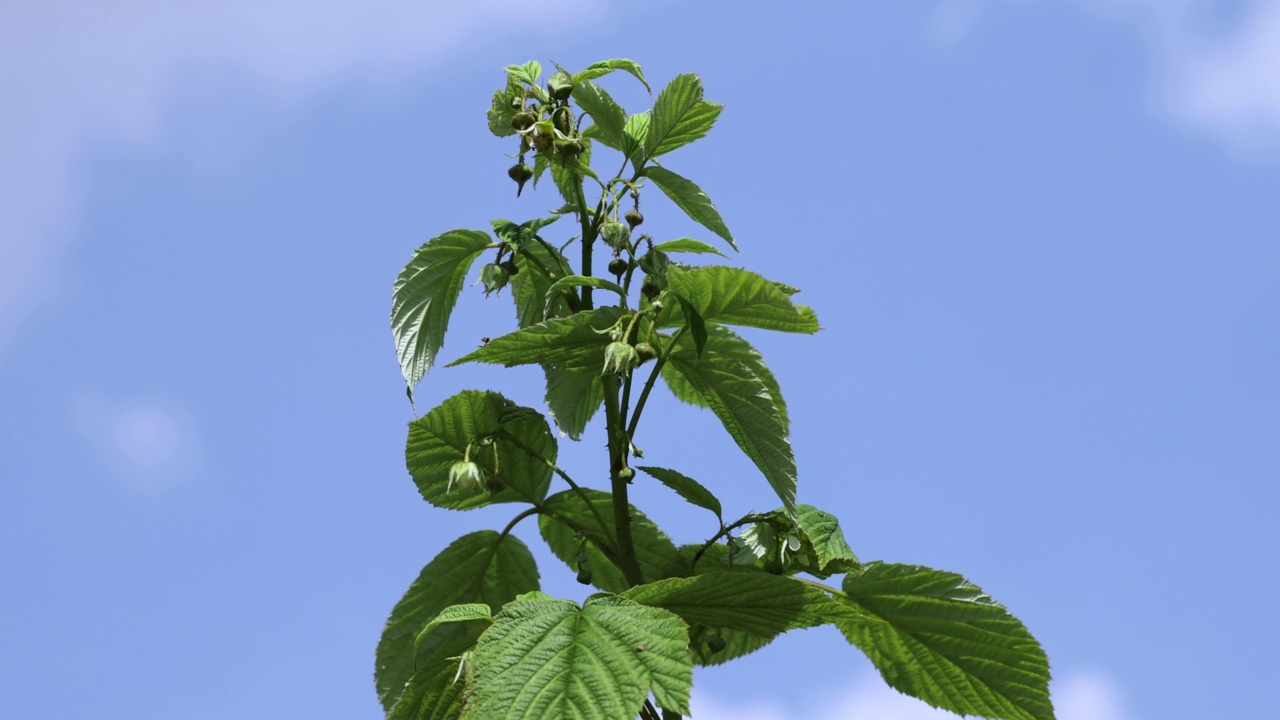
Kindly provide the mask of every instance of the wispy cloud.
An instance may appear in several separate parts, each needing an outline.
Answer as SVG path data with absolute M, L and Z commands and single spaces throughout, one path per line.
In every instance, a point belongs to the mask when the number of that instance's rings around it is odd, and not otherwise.
M 75 401 L 71 410 L 71 421 L 105 472 L 128 490 L 144 497 L 156 497 L 189 482 L 201 472 L 202 450 L 198 431 L 192 418 L 176 404 L 151 398 L 137 397 L 124 400 L 110 399 L 98 393 L 85 393 Z
M 800 713 L 797 708 L 785 709 L 776 705 L 752 706 L 736 705 L 694 690 L 693 707 L 693 720 L 786 720 L 793 717 L 805 717 L 815 720 L 956 720 L 956 715 L 929 707 L 922 702 L 898 693 L 890 688 L 878 677 L 866 676 L 851 685 L 843 692 L 831 694 L 815 703 L 809 704 Z M 1085 670 L 1067 674 L 1062 680 L 1053 682 L 1052 690 L 1057 718 L 1061 720 L 1127 720 L 1128 716 L 1117 684 L 1107 674 L 1094 670 Z
M 82 182 L 76 163 L 81 150 L 92 141 L 155 143 L 163 136 L 163 113 L 175 88 L 176 74 L 186 63 L 227 67 L 261 84 L 284 103 L 297 102 L 338 76 L 368 73 L 384 78 L 445 58 L 481 33 L 547 30 L 550 23 L 589 22 L 601 12 L 602 0 L 551 0 L 535 4 L 510 0 L 470 0 L 463 2 L 368 0 L 360 3 L 332 0 L 258 2 L 193 0 L 157 3 L 146 0 L 64 0 L 60 2 L 9 2 L 0 9 L 0 176 L 0 348 L 20 320 L 36 303 L 56 290 L 58 260 L 75 225 Z

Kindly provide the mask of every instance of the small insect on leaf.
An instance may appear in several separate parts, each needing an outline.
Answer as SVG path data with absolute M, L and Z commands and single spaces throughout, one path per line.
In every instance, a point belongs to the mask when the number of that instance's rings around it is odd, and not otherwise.
M 638 653 L 640 652 L 644 652 L 646 648 L 642 645 L 637 645 L 634 647 L 634 651 Z

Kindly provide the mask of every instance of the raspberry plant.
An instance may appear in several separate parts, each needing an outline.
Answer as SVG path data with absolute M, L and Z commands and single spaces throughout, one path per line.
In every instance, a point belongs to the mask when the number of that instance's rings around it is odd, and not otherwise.
M 493 220 L 491 232 L 463 229 L 443 233 L 420 246 L 395 282 L 391 322 L 409 395 L 438 358 L 450 315 L 474 262 L 488 254 L 479 276 L 486 296 L 509 289 L 519 326 L 449 364 L 541 365 L 548 412 L 518 405 L 495 391 L 463 390 L 409 424 L 406 465 L 424 499 L 440 508 L 463 510 L 508 502 L 520 507 L 502 531 L 482 530 L 461 536 L 431 560 L 392 611 L 377 649 L 375 683 L 389 719 L 675 719 L 688 713 L 693 666 L 719 664 L 754 651 L 788 630 L 831 625 L 869 658 L 893 688 L 959 714 L 1016 720 L 1052 719 L 1047 658 L 1023 624 L 961 575 L 913 565 L 860 561 L 849 547 L 834 515 L 796 501 L 796 468 L 788 436 L 788 412 L 775 378 L 754 348 L 731 328 L 744 327 L 808 334 L 820 329 L 814 311 L 792 300 L 798 289 L 735 266 L 684 262 L 684 258 L 724 256 L 714 245 L 691 238 L 656 240 L 659 225 L 640 213 L 640 201 L 657 191 L 736 252 L 736 241 L 706 193 L 666 165 L 669 154 L 709 133 L 723 107 L 704 98 L 699 76 L 684 73 L 665 86 L 647 112 L 628 115 L 595 80 L 622 70 L 650 89 L 638 64 L 615 58 L 573 73 L 560 68 L 543 83 L 538 62 L 510 66 L 488 112 L 489 129 L 518 147 L 510 174 L 518 194 L 550 175 L 563 206 L 523 222 Z M 678 399 L 710 410 L 777 494 L 781 507 L 726 520 L 715 492 L 727 479 L 710 477 L 706 485 L 643 455 L 637 444 L 648 400 L 660 380 Z M 679 546 L 627 499 L 631 483 L 656 481 L 710 515 L 703 541 Z M 542 539 L 582 582 L 600 590 L 581 604 L 542 595 L 533 556 L 511 530 L 526 519 L 536 519 Z M 577 440 L 602 408 L 607 442 L 607 489 L 575 481 L 558 464 L 558 434 Z M 598 173 L 592 155 L 598 145 L 616 151 L 614 175 Z

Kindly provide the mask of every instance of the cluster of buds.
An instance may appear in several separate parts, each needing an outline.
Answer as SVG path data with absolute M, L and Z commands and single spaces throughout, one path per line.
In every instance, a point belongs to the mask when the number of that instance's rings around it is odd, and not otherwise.
M 509 177 L 517 183 L 517 197 L 521 194 L 525 183 L 534 178 L 537 172 L 525 162 L 525 156 L 530 150 L 549 159 L 556 160 L 574 159 L 583 153 L 585 147 L 576 126 L 573 111 L 568 102 L 574 88 L 573 76 L 561 69 L 547 80 L 545 93 L 538 87 L 526 88 L 523 95 L 512 98 L 510 126 L 520 137 L 519 161 L 508 170 Z

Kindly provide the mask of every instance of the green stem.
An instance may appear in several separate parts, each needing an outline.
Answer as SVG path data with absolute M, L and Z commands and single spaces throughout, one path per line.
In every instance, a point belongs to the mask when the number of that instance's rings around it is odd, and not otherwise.
M 588 277 L 592 275 L 592 251 L 596 235 L 593 225 L 594 216 L 588 213 L 585 196 L 583 192 L 580 177 L 574 185 L 582 233 L 582 258 L 580 274 Z M 593 309 L 592 286 L 582 286 L 582 309 L 587 310 Z
M 542 462 L 569 485 L 572 490 L 582 499 L 589 509 L 602 529 L 607 529 L 609 526 L 595 504 L 585 490 L 569 477 L 566 472 L 553 463 L 537 453 L 517 437 L 505 430 L 501 430 L 495 435 L 510 442 L 534 460 Z
M 759 522 L 767 519 L 766 516 L 755 514 L 749 514 L 727 526 L 722 526 L 719 532 L 710 539 L 704 543 L 694 556 L 690 564 L 691 571 L 696 565 L 696 564 L 710 547 L 715 544 L 718 540 L 737 528 L 753 522 Z
M 535 506 L 527 509 L 514 517 L 500 533 L 500 541 L 508 535 L 520 521 L 530 516 L 537 514 L 541 512 L 539 507 Z
M 673 352 L 676 344 L 687 330 L 688 324 L 676 332 L 667 346 L 666 350 L 658 357 L 642 390 L 627 428 L 627 437 L 633 443 L 639 420 L 655 382 L 667 360 L 668 356 Z
M 620 474 L 625 465 L 627 446 L 622 429 L 623 419 L 620 415 L 618 396 L 619 389 L 616 377 L 610 375 L 603 378 L 606 412 L 606 426 L 610 459 L 610 475 L 615 529 L 620 567 L 631 587 L 642 584 L 644 580 L 635 551 L 628 498 L 629 483 Z

